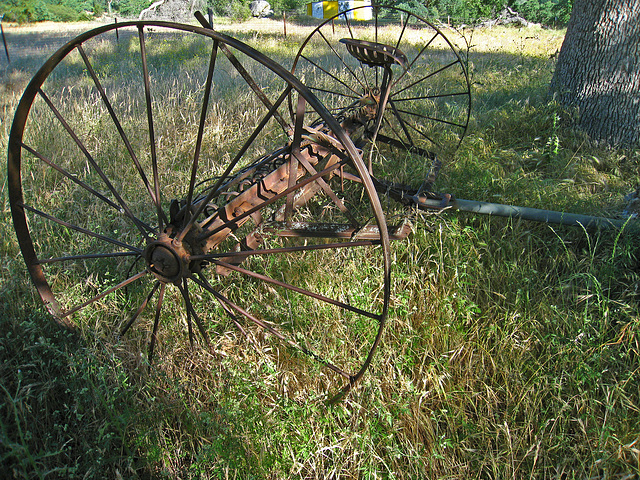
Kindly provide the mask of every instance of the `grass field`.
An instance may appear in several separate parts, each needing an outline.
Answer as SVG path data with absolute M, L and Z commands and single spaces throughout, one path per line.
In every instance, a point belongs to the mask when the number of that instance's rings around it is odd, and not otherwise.
M 415 213 L 414 231 L 408 239 L 390 244 L 393 276 L 388 321 L 380 348 L 361 383 L 341 403 L 327 408 L 314 394 L 324 377 L 276 341 L 252 329 L 256 341 L 248 341 L 231 322 L 217 322 L 214 310 L 207 324 L 213 348 L 189 347 L 183 315 L 165 316 L 155 366 L 149 371 L 143 358 L 153 315 L 117 342 L 111 320 L 117 301 L 105 302 L 101 311 L 82 321 L 76 334 L 61 330 L 45 310 L 27 275 L 13 229 L 7 192 L 6 167 L 2 161 L 2 240 L 0 374 L 0 469 L 7 478 L 235 478 L 630 479 L 640 476 L 640 321 L 638 317 L 640 270 L 637 232 L 595 231 L 456 213 Z M 468 44 L 473 100 L 469 130 L 458 152 L 447 161 L 436 187 L 461 198 L 616 217 L 625 208 L 624 195 L 640 184 L 640 150 L 601 149 L 570 128 L 573 113 L 562 110 L 547 93 L 563 30 L 496 28 L 447 33 L 465 55 Z M 0 64 L 1 146 L 5 152 L 12 116 L 26 84 L 57 43 L 79 32 L 79 26 L 5 28 L 13 62 Z M 265 21 L 220 27 L 288 67 L 311 27 L 290 24 L 283 39 L 280 22 Z M 365 267 L 376 263 L 359 257 L 338 275 L 314 256 L 304 265 L 272 265 L 268 268 L 306 272 L 319 290 L 332 281 L 354 295 L 367 288 Z M 155 59 L 178 71 L 172 84 L 195 90 L 202 81 L 189 61 L 200 50 L 168 39 Z M 241 139 L 243 125 L 252 121 L 244 112 L 218 106 L 207 152 L 213 158 L 222 141 Z M 165 133 L 160 144 L 175 153 L 162 173 L 179 187 L 188 181 L 179 153 L 193 148 L 193 136 Z M 78 82 L 68 100 L 65 113 L 89 112 L 96 99 Z M 84 115 L 77 125 L 95 145 L 110 145 L 108 134 L 92 134 L 101 117 Z M 35 170 L 34 196 L 46 203 L 60 185 Z M 251 294 L 259 304 L 272 294 L 247 282 L 228 287 L 231 295 Z M 335 332 L 331 311 L 295 328 Z M 169 108 L 162 112 L 178 132 L 193 130 L 198 118 L 177 118 Z M 37 242 L 63 243 L 64 231 L 40 223 L 44 233 Z M 144 107 L 132 102 L 129 129 L 144 129 Z M 281 309 L 313 313 L 309 304 L 274 303 L 273 316 Z M 127 72 L 109 70 L 112 61 L 106 54 L 101 67 L 106 82 Z M 45 120 L 41 130 L 58 142 L 53 120 Z M 73 298 L 81 297 L 81 286 L 62 284 Z M 189 104 L 191 96 L 178 94 L 175 105 Z

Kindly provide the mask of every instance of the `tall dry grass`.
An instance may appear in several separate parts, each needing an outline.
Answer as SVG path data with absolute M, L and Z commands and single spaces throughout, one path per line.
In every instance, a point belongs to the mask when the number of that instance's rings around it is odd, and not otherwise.
M 212 324 L 213 352 L 189 346 L 181 323 L 167 319 L 161 357 L 150 373 L 143 367 L 144 325 L 118 343 L 102 332 L 111 330 L 98 314 L 77 337 L 57 330 L 41 308 L 21 262 L 11 224 L 4 181 L 2 202 L 2 320 L 0 401 L 2 468 L 15 478 L 509 478 L 634 479 L 640 472 L 638 381 L 638 239 L 630 232 L 597 232 L 458 214 L 416 215 L 414 235 L 392 245 L 393 284 L 389 322 L 381 348 L 361 385 L 342 403 L 328 409 L 308 395 L 310 376 L 302 360 L 280 361 L 291 354 L 276 342 L 250 342 L 230 324 Z M 597 148 L 569 127 L 571 116 L 546 95 L 563 31 L 497 29 L 463 32 L 471 46 L 470 61 L 475 96 L 470 133 L 437 184 L 457 197 L 616 216 L 624 207 L 623 195 L 638 183 L 638 151 Z M 223 27 L 287 65 L 309 27 L 289 27 L 286 40 L 277 32 L 278 22 L 264 21 L 265 29 L 252 25 Z M 2 79 L 2 144 L 5 149 L 11 114 L 34 67 L 26 57 L 4 69 Z M 167 41 L 166 60 L 180 68 L 179 83 L 190 84 L 189 70 L 180 47 Z M 219 123 L 210 134 L 224 136 L 245 118 L 239 113 L 220 109 Z M 68 109 L 81 109 L 92 95 L 70 95 Z M 358 282 L 359 271 L 347 271 L 337 280 L 350 285 Z M 323 282 L 322 266 L 312 263 L 301 267 Z M 172 151 L 180 152 L 189 138 L 170 139 Z M 189 127 L 195 119 L 185 118 L 180 128 Z M 175 185 L 185 182 L 178 169 Z

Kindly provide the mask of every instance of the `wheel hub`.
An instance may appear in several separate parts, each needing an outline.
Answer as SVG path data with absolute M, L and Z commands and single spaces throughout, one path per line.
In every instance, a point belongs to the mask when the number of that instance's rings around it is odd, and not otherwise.
M 179 285 L 182 279 L 191 276 L 189 265 L 190 254 L 184 246 L 182 242 L 179 242 L 163 233 L 156 240 L 149 243 L 145 251 L 144 256 L 149 270 L 155 275 L 157 279 L 164 283 L 172 283 Z

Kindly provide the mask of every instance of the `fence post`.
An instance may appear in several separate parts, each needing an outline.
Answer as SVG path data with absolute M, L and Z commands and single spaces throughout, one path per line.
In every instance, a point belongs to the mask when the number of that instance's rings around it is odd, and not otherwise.
M 7 44 L 3 28 L 2 23 L 4 17 L 3 13 L 0 17 L 0 30 L 4 46 L 4 48 L 8 63 L 10 63 L 10 58 Z
M 208 8 L 208 12 L 207 10 L 209 22 L 210 28 L 213 28 L 213 13 L 211 8 Z
M 286 39 L 287 35 L 286 20 L 286 12 L 283 11 L 283 22 L 284 36 Z
M 115 27 L 116 37 L 117 43 L 119 43 L 119 30 L 117 25 L 118 25 L 117 17 L 114 17 L 114 21 L 116 28 Z

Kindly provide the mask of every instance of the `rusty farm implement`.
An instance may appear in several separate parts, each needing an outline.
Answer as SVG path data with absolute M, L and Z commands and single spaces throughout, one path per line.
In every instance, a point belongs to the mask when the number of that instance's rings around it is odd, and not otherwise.
M 443 159 L 456 149 L 467 129 L 471 104 L 469 80 L 463 59 L 439 29 L 409 12 L 379 7 L 369 22 L 351 21 L 347 12 L 318 26 L 302 44 L 290 70 L 245 43 L 211 29 L 204 16 L 198 15 L 201 26 L 165 22 L 137 21 L 102 26 L 77 37 L 55 52 L 29 83 L 17 109 L 10 134 L 8 165 L 10 200 L 16 235 L 31 278 L 48 311 L 64 326 L 90 325 L 96 335 L 125 335 L 121 341 L 148 342 L 148 360 L 163 341 L 161 325 L 171 322 L 183 325 L 192 345 L 198 336 L 207 345 L 231 323 L 248 338 L 266 345 L 277 363 L 312 376 L 319 387 L 328 392 L 348 392 L 368 368 L 383 333 L 392 291 L 390 241 L 405 238 L 411 230 L 407 218 L 397 214 L 407 204 L 436 209 L 452 205 L 450 197 L 434 193 L 434 183 Z

